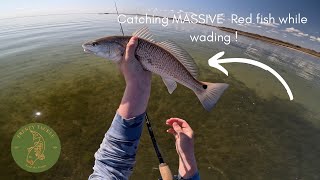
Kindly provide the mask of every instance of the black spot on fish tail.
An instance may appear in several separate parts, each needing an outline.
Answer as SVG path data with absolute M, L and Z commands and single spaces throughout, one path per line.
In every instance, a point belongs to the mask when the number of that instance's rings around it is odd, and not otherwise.
M 207 89 L 207 85 L 205 85 L 201 86 L 205 89 Z

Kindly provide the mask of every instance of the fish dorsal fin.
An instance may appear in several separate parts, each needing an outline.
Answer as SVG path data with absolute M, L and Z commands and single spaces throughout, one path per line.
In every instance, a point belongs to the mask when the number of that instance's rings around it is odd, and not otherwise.
M 149 41 L 155 43 L 155 39 L 154 41 L 153 36 L 149 31 L 149 30 L 147 26 L 143 26 L 143 27 L 139 29 L 132 34 L 132 36 L 135 36 Z
M 191 56 L 183 49 L 179 46 L 174 43 L 174 42 L 168 40 L 166 41 L 165 41 L 158 43 L 157 44 L 168 51 L 180 61 L 191 74 L 193 77 L 197 77 L 198 73 L 198 69 L 196 64 Z

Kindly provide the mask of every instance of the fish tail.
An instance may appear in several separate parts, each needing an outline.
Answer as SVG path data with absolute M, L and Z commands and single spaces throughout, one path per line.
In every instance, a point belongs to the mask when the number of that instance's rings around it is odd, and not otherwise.
M 229 85 L 225 83 L 216 83 L 202 82 L 203 86 L 203 90 L 201 91 L 194 91 L 197 96 L 205 109 L 208 111 L 212 111 L 211 110 L 215 105 L 220 97 L 223 93 L 228 87 Z

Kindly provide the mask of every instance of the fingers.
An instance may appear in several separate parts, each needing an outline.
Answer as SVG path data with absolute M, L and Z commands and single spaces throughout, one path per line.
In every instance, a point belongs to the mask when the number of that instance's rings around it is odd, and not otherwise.
M 178 139 L 179 138 L 179 134 L 172 128 L 170 128 L 166 131 L 169 133 L 173 135 L 175 139 Z
M 125 61 L 127 61 L 131 58 L 129 57 L 134 57 L 136 47 L 137 47 L 138 38 L 133 36 L 129 41 L 126 47 L 125 57 Z
M 179 133 L 183 132 L 181 126 L 176 122 L 175 121 L 172 125 L 173 128 L 175 132 L 179 134 Z
M 169 129 L 168 128 L 167 132 L 172 134 L 176 134 L 182 132 L 182 128 L 177 122 L 173 122 L 172 124 L 167 123 L 167 125 L 169 125 L 173 127 Z M 168 122 L 168 120 L 166 121 Z
M 172 128 L 170 128 L 166 131 L 171 134 L 176 135 L 176 133 L 174 129 Z
M 191 130 L 191 128 L 188 123 L 184 120 L 179 118 L 171 118 L 167 120 L 166 123 L 168 125 L 172 126 L 174 122 L 178 123 L 180 127 L 181 126 L 183 128 L 190 128 Z

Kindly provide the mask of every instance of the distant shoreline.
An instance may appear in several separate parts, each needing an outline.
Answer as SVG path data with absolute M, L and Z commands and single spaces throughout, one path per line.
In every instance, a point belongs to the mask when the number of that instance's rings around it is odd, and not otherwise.
M 259 40 L 265 42 L 280 46 L 296 50 L 313 56 L 320 58 L 320 52 L 306 48 L 290 43 L 282 41 L 278 39 L 271 38 L 266 36 L 262 36 L 257 34 L 243 31 L 235 29 L 224 27 L 215 27 L 223 31 L 229 32 L 231 33 L 235 33 L 236 30 L 240 36 L 241 35 L 251 38 Z
M 200 23 L 196 23 L 196 24 L 213 27 L 225 32 L 234 33 L 237 31 L 238 33 L 238 35 L 243 35 L 243 36 L 251 38 L 265 42 L 279 46 L 280 46 L 295 50 L 314 56 L 318 58 L 320 58 L 320 52 L 318 52 L 314 50 L 303 47 L 287 42 L 281 40 L 268 37 L 257 34 L 244 31 L 226 27 Z M 130 15 L 145 16 L 147 15 L 144 14 L 140 14 L 122 13 L 118 13 L 120 14 Z M 153 15 L 154 16 L 148 15 L 147 16 L 154 17 L 164 18 L 163 16 Z M 101 14 L 117 14 L 117 13 L 98 13 Z M 171 19 L 175 19 L 171 17 L 168 17 L 168 19 L 173 20 Z

